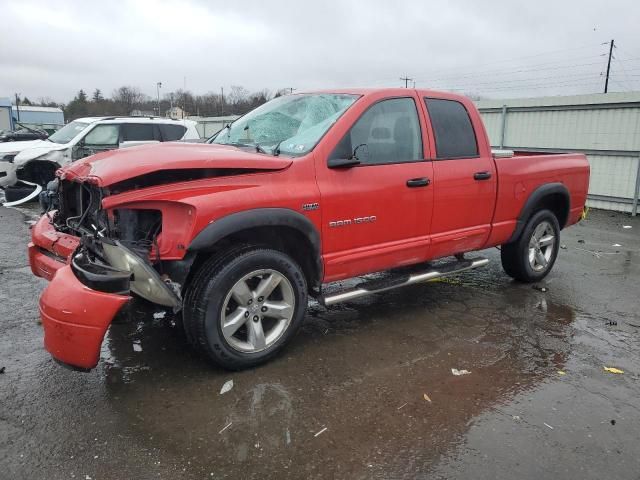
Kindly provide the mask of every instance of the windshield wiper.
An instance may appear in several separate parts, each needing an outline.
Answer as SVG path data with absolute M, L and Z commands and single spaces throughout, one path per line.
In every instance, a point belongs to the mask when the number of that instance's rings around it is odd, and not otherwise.
M 257 144 L 255 146 L 257 154 L 258 153 L 270 154 L 270 152 L 267 152 L 261 145 Z
M 274 156 L 279 156 L 281 152 L 280 150 L 280 146 L 284 139 L 280 141 L 273 147 L 272 154 Z

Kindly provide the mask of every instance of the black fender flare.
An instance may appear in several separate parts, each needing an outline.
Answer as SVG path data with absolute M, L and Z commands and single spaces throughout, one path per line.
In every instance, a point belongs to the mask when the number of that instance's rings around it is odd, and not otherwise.
M 305 216 L 291 209 L 285 208 L 259 208 L 231 214 L 211 222 L 196 235 L 188 247 L 188 251 L 196 252 L 209 250 L 218 242 L 224 238 L 235 233 L 257 227 L 288 227 L 297 230 L 308 240 L 313 250 L 314 260 L 318 279 L 313 279 L 319 282 L 322 275 L 321 237 L 319 232 L 313 223 Z
M 515 242 L 522 233 L 528 220 L 535 211 L 540 203 L 546 196 L 554 194 L 559 194 L 566 200 L 567 212 L 567 216 L 570 208 L 570 195 L 567 188 L 564 184 L 557 182 L 540 185 L 529 196 L 521 210 L 516 222 L 516 227 L 512 235 L 509 239 L 507 243 Z M 566 224 L 568 218 L 558 218 L 561 230 Z

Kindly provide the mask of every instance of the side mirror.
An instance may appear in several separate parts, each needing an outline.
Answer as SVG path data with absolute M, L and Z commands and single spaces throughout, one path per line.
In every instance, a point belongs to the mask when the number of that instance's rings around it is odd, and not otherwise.
M 361 144 L 356 146 L 352 154 L 349 158 L 330 158 L 327 164 L 328 168 L 349 168 L 361 164 L 361 159 L 366 160 L 369 155 L 368 148 L 367 144 Z

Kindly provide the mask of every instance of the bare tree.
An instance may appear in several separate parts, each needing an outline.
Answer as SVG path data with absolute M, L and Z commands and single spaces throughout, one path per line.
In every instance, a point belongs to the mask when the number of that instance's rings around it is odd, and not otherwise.
M 147 96 L 142 93 L 137 87 L 127 86 L 121 86 L 112 93 L 112 99 L 114 103 L 116 103 L 121 114 L 129 115 L 133 109 L 147 100 Z

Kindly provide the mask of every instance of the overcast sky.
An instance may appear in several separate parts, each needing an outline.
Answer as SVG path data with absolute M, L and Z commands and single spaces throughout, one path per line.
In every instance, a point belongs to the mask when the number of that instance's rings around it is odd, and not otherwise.
M 117 86 L 134 85 L 155 98 L 157 82 L 162 82 L 162 94 L 186 86 L 195 93 L 218 92 L 221 86 L 241 85 L 251 90 L 291 87 L 301 90 L 345 86 L 400 86 L 404 74 L 416 80 L 416 86 L 450 89 L 492 97 L 507 97 L 598 92 L 602 89 L 608 46 L 601 44 L 614 38 L 618 47 L 612 69 L 611 90 L 640 90 L 640 3 L 636 0 L 597 1 L 587 0 L 520 1 L 502 0 L 487 3 L 475 0 L 441 1 L 363 0 L 269 1 L 141 0 L 103 1 L 0 0 L 0 97 L 19 93 L 32 99 L 47 97 L 67 103 L 81 87 L 89 93 L 99 87 L 108 97 Z

